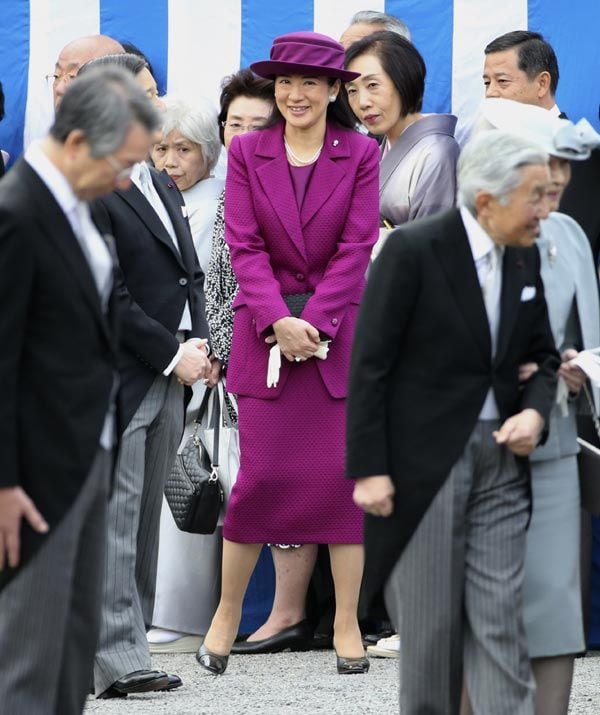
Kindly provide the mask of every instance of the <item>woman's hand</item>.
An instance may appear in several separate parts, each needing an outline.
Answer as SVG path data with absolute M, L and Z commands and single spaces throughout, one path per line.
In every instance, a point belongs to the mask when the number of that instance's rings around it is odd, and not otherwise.
M 221 361 L 214 357 L 210 358 L 211 365 L 210 370 L 208 376 L 204 379 L 204 383 L 209 387 L 215 387 L 218 383 L 220 378 L 220 374 L 222 369 L 222 365 Z
M 293 361 L 297 356 L 303 360 L 312 357 L 318 348 L 320 340 L 319 335 L 319 331 L 306 321 L 302 319 L 289 316 L 280 319 L 273 324 L 274 336 L 270 336 L 265 339 L 267 343 L 277 342 L 282 353 L 288 361 Z
M 558 375 L 564 379 L 570 392 L 578 394 L 586 379 L 586 375 L 579 367 L 569 364 L 571 360 L 577 356 L 578 352 L 574 349 L 567 349 L 561 354 L 562 363 L 558 371 Z

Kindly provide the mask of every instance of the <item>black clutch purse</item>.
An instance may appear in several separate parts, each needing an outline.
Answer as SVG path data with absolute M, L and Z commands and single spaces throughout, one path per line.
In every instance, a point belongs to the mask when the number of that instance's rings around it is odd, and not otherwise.
M 183 531 L 198 534 L 213 534 L 216 528 L 220 512 L 224 502 L 224 491 L 218 475 L 219 461 L 219 434 L 221 419 L 219 399 L 214 401 L 215 407 L 213 416 L 214 424 L 214 438 L 212 459 L 200 437 L 199 426 L 206 411 L 212 388 L 207 388 L 199 409 L 194 432 L 188 439 L 180 453 L 178 453 L 165 485 L 164 493 L 178 528 Z
M 308 300 L 312 297 L 313 293 L 305 293 L 301 294 L 287 294 L 282 296 L 293 317 L 299 318 Z

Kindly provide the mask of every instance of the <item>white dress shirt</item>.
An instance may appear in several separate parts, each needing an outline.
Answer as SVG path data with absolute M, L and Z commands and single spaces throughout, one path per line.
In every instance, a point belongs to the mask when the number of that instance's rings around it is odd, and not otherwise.
M 148 201 L 161 221 L 179 254 L 180 250 L 173 224 L 167 210 L 153 184 L 149 168 L 145 162 L 141 162 L 133 166 L 131 180 L 142 193 Z M 192 330 L 192 322 L 189 301 L 186 301 L 178 327 L 178 337 L 182 342 L 184 333 Z M 163 372 L 164 376 L 169 376 L 181 358 L 183 348 L 179 347 L 172 360 Z
M 106 243 L 93 223 L 89 214 L 89 207 L 87 203 L 78 199 L 65 177 L 43 152 L 40 141 L 36 141 L 30 145 L 25 154 L 25 159 L 42 180 L 66 216 L 79 243 L 93 275 L 100 297 L 104 298 L 110 293 L 112 286 L 112 259 Z
M 101 301 L 102 309 L 106 311 L 113 281 L 113 263 L 108 247 L 90 217 L 88 204 L 78 199 L 65 177 L 43 151 L 40 139 L 30 145 L 23 157 L 44 183 L 67 218 L 91 270 Z M 113 393 L 100 438 L 100 445 L 109 450 L 115 442 L 114 395 Z
M 500 317 L 500 300 L 502 284 L 502 260 L 504 248 L 496 244 L 466 207 L 461 207 L 460 211 L 464 226 L 467 234 L 488 316 L 493 359 L 496 351 L 497 340 Z M 490 388 L 479 416 L 479 420 L 487 420 L 498 419 L 499 413 L 493 390 Z

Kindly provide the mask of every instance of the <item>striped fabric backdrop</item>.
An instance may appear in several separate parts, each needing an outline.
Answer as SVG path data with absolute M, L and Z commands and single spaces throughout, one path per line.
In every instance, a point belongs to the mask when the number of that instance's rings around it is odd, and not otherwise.
M 462 131 L 469 125 L 482 95 L 481 75 L 484 45 L 496 36 L 512 29 L 529 29 L 541 31 L 557 51 L 561 73 L 557 102 L 574 119 L 585 115 L 598 127 L 598 104 L 600 100 L 599 0 L 503 0 L 317 0 L 125 0 L 2 0 L 2 22 L 0 26 L 0 77 L 6 93 L 6 118 L 0 125 L 0 147 L 9 151 L 13 159 L 21 153 L 24 144 L 45 131 L 52 117 L 51 90 L 44 77 L 52 72 L 58 52 L 69 40 L 88 34 L 102 33 L 137 44 L 152 60 L 161 90 L 193 97 L 204 94 L 216 102 L 222 77 L 255 60 L 267 57 L 273 36 L 289 31 L 314 29 L 338 38 L 354 12 L 361 9 L 385 10 L 402 18 L 411 27 L 414 42 L 426 59 L 428 71 L 425 110 L 457 113 Z
M 599 129 L 598 110 L 600 99 L 600 0 L 382 0 L 2 0 L 2 21 L 0 25 L 0 77 L 6 94 L 6 118 L 0 124 L 0 147 L 9 151 L 13 161 L 32 138 L 42 135 L 52 120 L 51 90 L 44 77 L 53 71 L 58 52 L 71 39 L 98 32 L 135 43 L 146 53 L 154 66 L 161 92 L 183 94 L 191 99 L 204 94 L 216 102 L 222 77 L 251 62 L 267 57 L 272 39 L 283 32 L 313 29 L 339 38 L 353 13 L 362 9 L 382 10 L 399 16 L 410 26 L 414 42 L 426 60 L 428 72 L 424 111 L 453 112 L 459 116 L 461 137 L 471 122 L 483 94 L 482 80 L 483 48 L 493 38 L 514 28 L 541 31 L 557 52 L 561 74 L 557 99 L 560 106 L 573 120 L 585 116 Z M 591 641 L 600 647 L 600 523 L 598 519 L 594 594 L 595 610 Z

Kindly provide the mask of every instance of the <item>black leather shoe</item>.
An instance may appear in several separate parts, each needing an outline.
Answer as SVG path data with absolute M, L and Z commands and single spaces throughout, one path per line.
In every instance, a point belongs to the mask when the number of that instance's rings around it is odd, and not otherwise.
M 231 654 L 254 654 L 277 653 L 285 650 L 296 651 L 301 651 L 310 650 L 313 632 L 307 619 L 291 626 L 268 638 L 255 641 L 243 641 L 235 643 L 231 650 Z
M 155 690 L 162 691 L 168 691 L 176 689 L 183 685 L 182 681 L 180 677 L 174 674 L 168 674 L 168 682 L 167 686 L 163 687 L 156 688 Z
M 124 697 L 130 693 L 136 693 L 149 692 L 164 689 L 169 685 L 169 677 L 164 671 L 144 670 L 139 671 L 135 671 L 120 678 L 116 681 L 106 690 L 97 696 L 98 699 L 107 699 L 120 697 Z
M 209 651 L 202 643 L 196 655 L 196 659 L 203 668 L 214 675 L 219 675 L 225 672 L 228 662 L 228 655 L 220 655 Z
M 368 673 L 370 667 L 370 663 L 367 657 L 351 658 L 346 658 L 339 656 L 336 651 L 336 656 L 337 670 L 338 674 L 363 674 Z

